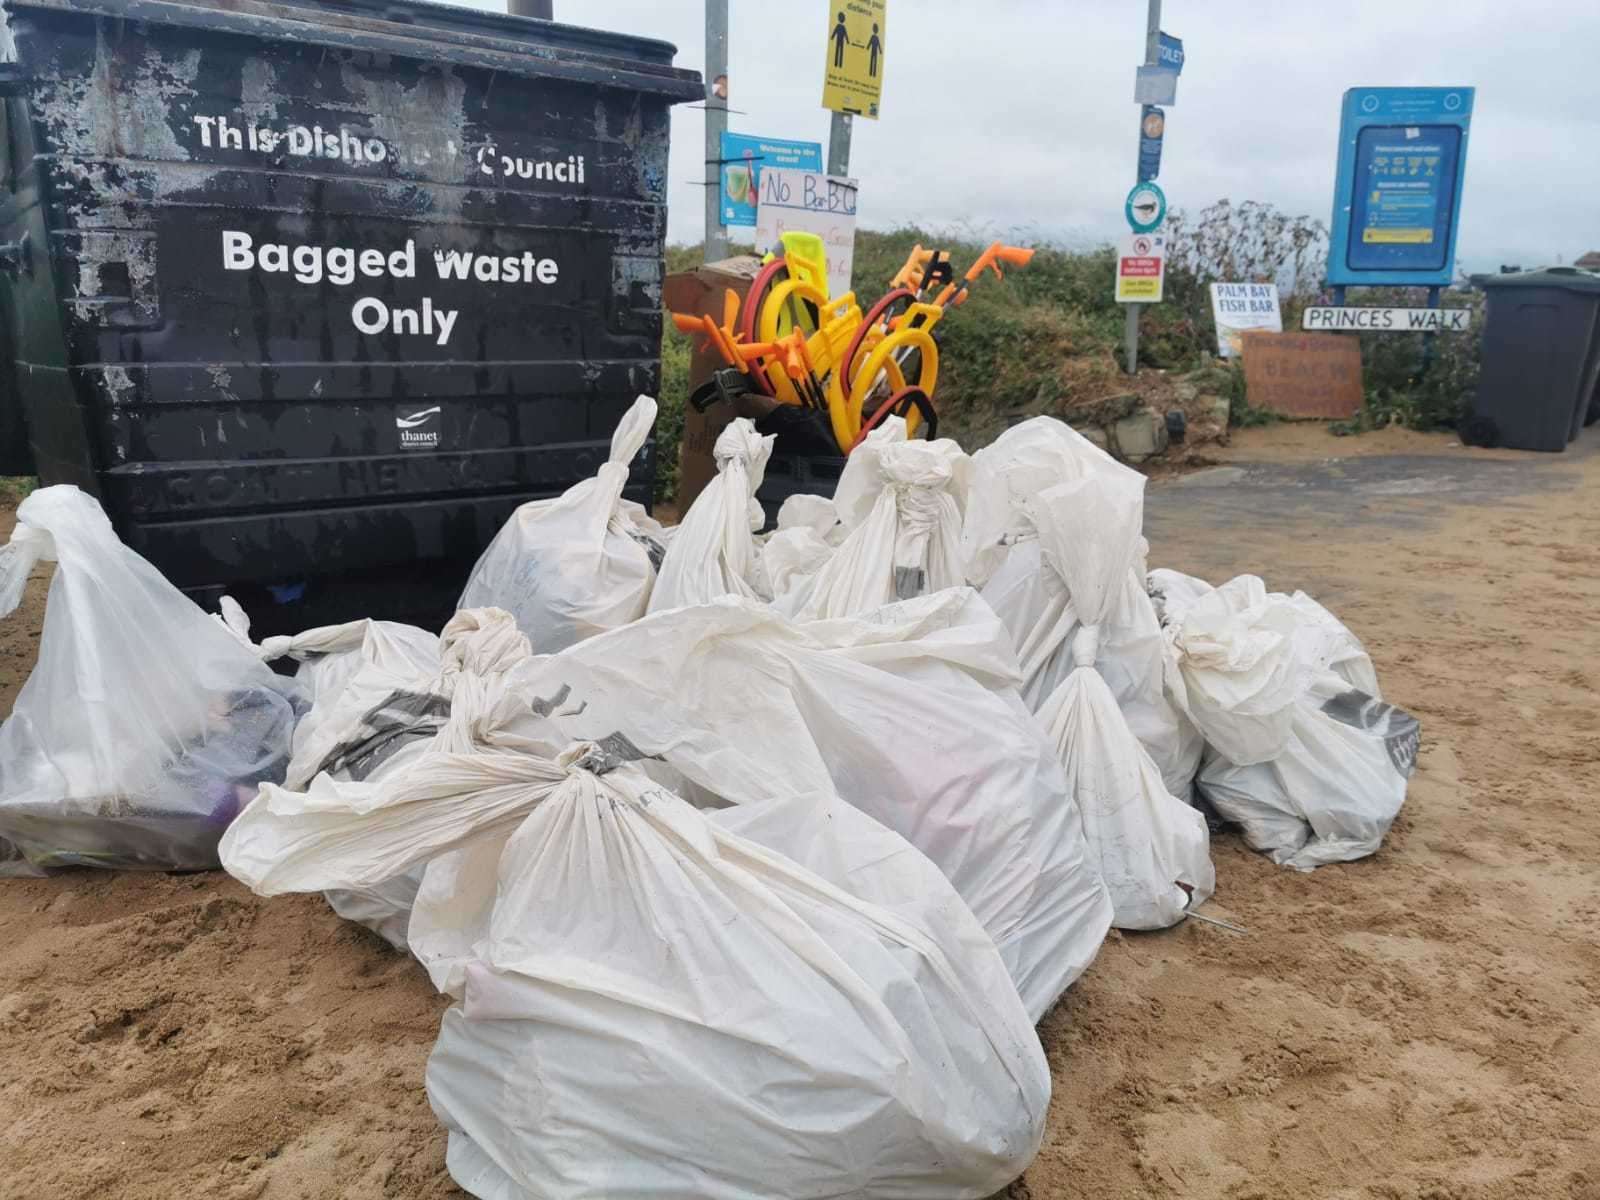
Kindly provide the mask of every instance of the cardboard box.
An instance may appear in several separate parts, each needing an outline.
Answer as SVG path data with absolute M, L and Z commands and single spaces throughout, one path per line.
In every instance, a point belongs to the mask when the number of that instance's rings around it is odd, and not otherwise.
M 720 322 L 723 317 L 726 291 L 733 290 L 742 301 L 761 266 L 759 259 L 745 254 L 666 277 L 663 287 L 663 301 L 668 311 L 694 315 L 711 315 Z M 674 502 L 681 516 L 716 473 L 713 451 L 716 438 L 735 415 L 727 405 L 719 405 L 703 415 L 686 405 L 680 455 L 678 492 Z M 716 352 L 700 348 L 701 339 L 695 336 L 689 376 L 689 392 L 709 381 L 714 371 L 727 365 Z

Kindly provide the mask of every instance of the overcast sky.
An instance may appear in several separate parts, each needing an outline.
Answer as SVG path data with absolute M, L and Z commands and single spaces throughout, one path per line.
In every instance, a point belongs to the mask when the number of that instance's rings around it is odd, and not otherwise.
M 1329 218 L 1341 95 L 1350 86 L 1472 85 L 1478 88 L 1468 156 L 1458 253 L 1469 270 L 1572 260 L 1600 244 L 1600 87 L 1587 61 L 1600 45 L 1600 0 L 1345 0 L 1327 5 L 1285 0 L 1165 0 L 1163 28 L 1184 40 L 1187 59 L 1167 127 L 1160 182 L 1173 205 L 1196 209 L 1222 197 L 1267 201 L 1291 213 Z M 1124 0 L 888 0 L 882 120 L 856 120 L 851 171 L 860 181 L 860 221 L 875 228 L 910 223 L 1030 234 L 1075 246 L 1109 239 L 1124 228 L 1120 209 L 1135 172 L 1138 109 L 1132 100 L 1134 66 L 1143 59 L 1144 3 Z M 731 0 L 731 128 L 738 132 L 827 142 L 829 115 L 820 105 L 828 5 L 817 0 Z M 703 8 L 697 0 L 553 0 L 558 21 L 667 39 L 679 46 L 677 64 L 699 70 L 704 64 Z M 674 242 L 698 241 L 703 231 L 703 113 L 683 106 L 674 112 L 669 235 Z M 504 0 L 459 0 L 481 9 L 504 10 Z

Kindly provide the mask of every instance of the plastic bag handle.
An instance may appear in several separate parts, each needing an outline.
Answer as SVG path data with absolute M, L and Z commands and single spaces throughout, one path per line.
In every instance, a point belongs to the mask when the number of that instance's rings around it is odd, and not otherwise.
M 0 549 L 0 617 L 10 615 L 20 604 L 28 579 L 36 565 L 42 560 L 52 560 L 56 557 L 54 540 L 48 531 L 25 524 L 19 523 L 13 531 L 10 541 Z
M 644 445 L 654 427 L 658 410 L 657 401 L 641 394 L 620 421 L 612 437 L 609 462 L 625 467 L 632 462 Z

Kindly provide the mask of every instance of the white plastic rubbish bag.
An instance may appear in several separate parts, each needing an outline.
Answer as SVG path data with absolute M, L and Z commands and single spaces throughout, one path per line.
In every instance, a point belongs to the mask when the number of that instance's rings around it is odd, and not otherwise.
M 1039 1018 L 1092 961 L 1110 924 L 1110 901 L 1086 853 L 1082 824 L 1056 755 L 1016 692 L 1015 660 L 1003 627 L 971 589 L 959 588 L 888 606 L 854 618 L 796 624 L 767 607 L 728 597 L 709 605 L 663 613 L 526 666 L 511 678 L 539 709 L 561 713 L 569 734 L 597 739 L 619 730 L 643 755 L 658 756 L 712 796 L 752 798 L 831 791 L 901 835 L 938 865 L 995 942 L 1032 1018 Z
M 701 492 L 682 519 L 668 547 L 649 601 L 649 611 L 701 603 L 727 593 L 768 600 L 771 594 L 755 535 L 765 523 L 764 513 L 756 497 L 775 438 L 757 435 L 753 422 L 738 417 L 720 433 L 713 448 L 718 473 Z
M 448 1167 L 458 1184 L 484 1200 L 628 1196 L 724 1200 L 749 1197 L 988 1197 L 1018 1175 L 1038 1150 L 1049 1091 L 1047 1063 L 995 951 L 939 873 L 901 839 L 830 797 L 794 798 L 709 813 L 694 808 L 603 746 L 579 745 L 560 753 L 525 739 L 508 751 L 483 726 L 473 753 L 433 755 L 378 785 L 317 781 L 304 797 L 273 789 L 248 810 L 223 852 L 228 868 L 262 894 L 360 884 L 429 860 L 428 880 L 446 863 L 471 863 L 439 891 L 424 887 L 413 926 L 453 926 L 458 957 L 435 971 L 454 997 L 426 1071 L 429 1100 L 449 1132 Z
M 971 462 L 953 440 L 906 440 L 904 420 L 892 416 L 848 457 L 833 503 L 849 534 L 818 571 L 776 602 L 781 610 L 802 619 L 849 617 L 891 602 L 964 585 L 961 533 Z
M 361 777 L 374 782 L 409 769 L 409 764 L 428 753 L 459 752 L 468 744 L 474 716 L 482 709 L 484 695 L 498 695 L 505 673 L 529 658 L 530 645 L 507 612 L 497 609 L 458 610 L 439 636 L 436 677 L 424 684 L 408 683 L 364 716 L 351 741 L 391 739 L 400 744 L 400 751 L 375 764 L 370 756 L 361 756 L 367 768 Z M 364 887 L 327 890 L 325 896 L 338 915 L 371 928 L 397 949 L 411 950 L 408 934 L 412 912 L 424 875 L 424 863 L 400 874 Z M 433 704 L 408 705 L 407 698 L 433 697 Z M 370 672 L 359 681 L 369 689 L 376 681 Z M 421 717 L 408 719 L 407 710 L 421 712 Z
M 1285 751 L 1268 762 L 1239 767 L 1211 751 L 1199 776 L 1199 788 L 1222 815 L 1240 824 L 1248 843 L 1282 865 L 1305 871 L 1329 863 L 1357 859 L 1376 852 L 1402 806 L 1420 742 L 1420 725 L 1412 715 L 1348 686 L 1334 673 L 1319 674 L 1296 703 Z
M 1035 496 L 1028 506 L 1045 560 L 1072 596 L 1079 622 L 1071 644 L 1073 668 L 1040 707 L 1038 716 L 1059 750 L 1075 802 L 1081 810 L 1090 851 L 1111 896 L 1114 926 L 1125 929 L 1154 929 L 1172 926 L 1213 893 L 1215 881 L 1205 820 L 1197 810 L 1170 794 L 1155 764 L 1133 733 L 1108 684 L 1096 668 L 1102 623 L 1115 611 L 1138 556 L 1145 481 L 1138 473 L 1119 467 L 1052 486 Z
M 443 725 L 449 702 L 430 688 L 440 672 L 440 637 L 420 628 L 400 623 L 366 619 L 266 639 L 259 646 L 249 642 L 250 619 L 231 597 L 222 598 L 223 621 L 267 663 L 287 656 L 299 662 L 295 677 L 311 699 L 311 708 L 297 725 L 286 787 L 300 788 L 321 771 L 345 780 L 377 778 L 387 771 L 397 770 L 426 749 Z M 330 890 L 324 895 L 338 916 L 371 929 L 398 950 L 407 950 L 406 930 L 421 877 L 419 869 L 361 890 Z
M 1193 602 L 1212 590 L 1212 586 L 1204 580 L 1170 569 L 1156 569 L 1147 572 L 1147 588 L 1164 630 Z
M 1348 628 L 1323 606 L 1302 591 L 1297 591 L 1287 598 L 1300 617 L 1294 633 L 1297 655 L 1316 669 L 1334 671 L 1352 687 L 1376 699 L 1382 698 L 1374 664 L 1361 643 Z
M 973 482 L 963 544 L 969 577 L 1010 631 L 1022 668 L 1024 698 L 1036 712 L 1073 669 L 1072 644 L 1082 622 L 1067 583 L 1044 555 L 1035 521 L 1037 497 L 1061 482 L 1094 478 L 1122 478 L 1129 470 L 1059 420 L 1041 416 L 1013 427 L 974 455 Z M 1176 666 L 1147 591 L 1143 567 L 1135 562 L 1116 585 L 1112 607 L 1099 626 L 1096 669 L 1114 695 L 1130 729 L 1150 753 L 1170 793 L 1188 802 L 1200 763 L 1201 741 L 1171 693 Z M 1057 524 L 1056 536 L 1094 537 L 1093 528 L 1066 511 L 1046 511 L 1040 519 Z
M 798 493 L 786 498 L 778 511 L 775 529 L 763 539 L 761 546 L 763 564 L 772 595 L 781 596 L 794 590 L 805 580 L 819 571 L 848 533 L 839 521 L 833 501 L 827 497 Z
M 1168 636 L 1177 653 L 1188 711 L 1211 747 L 1234 764 L 1245 765 L 1267 761 L 1281 754 L 1288 738 L 1294 701 L 1307 682 L 1295 653 L 1295 632 L 1301 618 L 1285 597 L 1269 595 L 1259 577 L 1242 575 L 1217 588 L 1207 588 L 1186 602 L 1176 598 L 1195 589 L 1171 577 L 1176 573 L 1158 570 L 1149 577 L 1167 596 L 1164 611 Z
M 1192 711 L 1209 744 L 1197 786 L 1221 815 L 1240 824 L 1248 843 L 1280 864 L 1303 870 L 1376 852 L 1403 803 L 1420 744 L 1420 725 L 1413 716 L 1382 701 L 1371 662 L 1356 637 L 1320 605 L 1305 595 L 1268 594 L 1258 578 L 1240 577 L 1216 589 L 1170 572 L 1151 572 L 1152 584 L 1163 593 L 1169 630 L 1179 648 Z M 1218 707 L 1218 698 L 1238 695 L 1250 708 L 1245 716 Z M 1282 708 L 1276 702 L 1280 675 L 1292 697 Z M 1237 679 L 1230 679 L 1225 664 L 1238 663 Z M 1198 660 L 1192 667 L 1185 659 L 1192 646 Z
M 14 611 L 35 563 L 55 560 L 37 663 L 0 730 L 0 838 L 35 868 L 71 865 L 163 869 L 205 869 L 217 866 L 216 845 L 224 829 L 261 783 L 283 780 L 300 695 L 118 538 L 97 502 L 74 486 L 62 485 L 39 489 L 21 503 L 10 542 L 0 552 L 0 615 Z
M 458 602 L 458 608 L 498 607 L 511 613 L 538 653 L 552 653 L 599 632 L 626 624 L 645 614 L 666 540 L 660 527 L 638 504 L 622 499 L 630 464 L 649 436 L 658 410 L 655 401 L 641 395 L 619 424 L 613 436 L 610 457 L 593 478 L 577 484 L 559 497 L 520 505 L 480 557 Z
M 528 641 L 502 609 L 458 611 L 439 636 L 413 626 L 370 619 L 309 630 L 293 637 L 268 638 L 256 650 L 266 661 L 289 655 L 302 663 L 295 677 L 313 694 L 312 709 L 300 723 L 285 787 L 302 790 L 317 776 L 344 782 L 376 782 L 406 769 L 423 755 L 456 744 L 450 732 L 455 694 L 470 681 L 492 680 L 530 655 Z M 340 916 L 370 928 L 399 950 L 409 949 L 406 933 L 422 874 L 421 867 L 359 888 L 327 890 L 326 899 Z M 223 610 L 231 628 L 247 637 L 248 621 L 236 604 L 225 602 Z
M 320 773 L 339 779 L 366 780 L 382 772 L 394 771 L 428 751 L 448 725 L 457 688 L 468 678 L 500 675 L 532 655 L 529 641 L 504 609 L 460 609 L 446 625 L 431 652 L 420 630 L 374 628 L 362 644 L 360 666 L 348 675 L 340 691 L 327 697 L 329 712 L 305 744 L 298 743 L 285 786 L 302 787 Z M 409 651 L 395 654 L 394 643 L 404 637 Z
M 439 636 L 403 623 L 367 619 L 309 629 L 295 635 L 269 637 L 259 644 L 249 641 L 250 620 L 236 601 L 226 595 L 221 602 L 223 622 L 266 663 L 288 657 L 299 663 L 295 677 L 312 705 L 294 730 L 294 752 L 284 783 L 291 788 L 302 788 L 318 773 L 326 772 L 342 779 L 364 779 L 435 735 L 449 707 L 429 689 L 441 670 Z
M 49 873 L 45 870 L 30 863 L 19 848 L 4 838 L 0 838 L 0 878 L 31 877 L 43 876 Z
M 837 507 L 831 497 L 797 492 L 787 497 L 780 506 L 777 516 L 776 529 L 809 528 L 828 546 L 837 547 L 844 539 L 848 532 L 839 521 Z
M 1032 535 L 1033 529 L 1026 510 L 1034 497 L 1056 484 L 1125 468 L 1065 423 L 1043 415 L 1018 423 L 972 456 L 971 486 L 962 538 L 966 573 L 973 586 L 982 587 L 1000 566 L 1013 544 Z

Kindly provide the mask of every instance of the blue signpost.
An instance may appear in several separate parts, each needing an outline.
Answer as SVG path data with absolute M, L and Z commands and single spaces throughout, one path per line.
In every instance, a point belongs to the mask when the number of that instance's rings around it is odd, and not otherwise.
M 1162 0 L 1147 0 L 1145 60 L 1136 70 L 1135 101 L 1141 105 L 1140 132 L 1136 184 L 1125 205 L 1125 214 L 1135 235 L 1157 230 L 1166 216 L 1166 200 L 1159 186 L 1154 182 L 1159 173 L 1166 115 L 1160 106 L 1176 104 L 1176 82 L 1184 64 L 1183 42 L 1160 29 Z M 1124 288 L 1119 274 L 1117 301 L 1126 303 L 1125 324 L 1126 371 L 1131 375 L 1137 372 L 1138 325 L 1140 303 L 1160 301 L 1159 277 L 1148 296 L 1139 296 Z
M 1352 88 L 1344 97 L 1332 219 L 1327 281 L 1335 290 L 1335 303 L 1343 304 L 1345 286 L 1429 286 L 1431 304 L 1437 304 L 1438 290 L 1453 279 L 1459 213 L 1474 88 L 1455 88 Z

